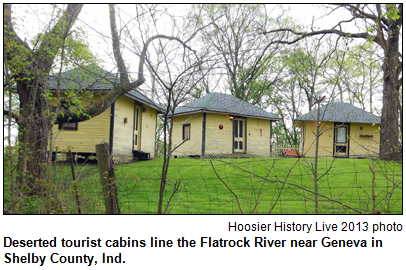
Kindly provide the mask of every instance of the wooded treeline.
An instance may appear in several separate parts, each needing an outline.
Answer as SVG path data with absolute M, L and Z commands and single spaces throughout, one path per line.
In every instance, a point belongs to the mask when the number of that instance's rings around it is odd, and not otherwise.
M 5 138 L 7 146 L 4 153 L 9 172 L 8 176 L 16 192 L 27 194 L 44 192 L 51 196 L 45 186 L 50 183 L 52 140 L 52 126 L 56 123 L 85 121 L 102 113 L 119 97 L 135 88 L 159 101 L 167 109 L 165 116 L 183 103 L 214 92 L 228 93 L 271 112 L 283 118 L 273 129 L 275 142 L 297 144 L 301 138 L 291 125 L 295 118 L 313 109 L 318 98 L 325 96 L 324 102 L 346 101 L 382 117 L 380 157 L 384 159 L 399 159 L 402 142 L 402 56 L 400 48 L 402 38 L 403 4 L 370 5 L 358 4 L 315 6 L 318 11 L 310 25 L 301 23 L 285 5 L 189 5 L 180 7 L 163 5 L 104 5 L 109 29 L 99 29 L 85 20 L 83 4 L 55 5 L 22 5 L 14 7 L 8 4 L 3 6 L 4 18 L 3 78 L 6 100 L 3 111 L 5 128 L 9 135 L 16 128 L 19 131 L 13 141 L 10 135 Z M 82 91 L 70 91 L 66 97 L 56 90 L 57 107 L 50 104 L 51 97 L 47 82 L 49 75 L 95 63 L 116 73 L 121 81 L 103 99 L 85 107 L 79 105 L 81 100 L 92 97 Z M 96 40 L 103 40 L 110 53 L 107 55 L 92 49 Z M 163 117 L 163 134 L 170 134 L 171 126 L 167 117 Z M 27 21 L 39 31 L 33 35 L 26 32 Z M 165 157 L 170 156 L 171 147 L 170 139 L 164 150 Z M 89 72 L 88 76 L 96 76 Z

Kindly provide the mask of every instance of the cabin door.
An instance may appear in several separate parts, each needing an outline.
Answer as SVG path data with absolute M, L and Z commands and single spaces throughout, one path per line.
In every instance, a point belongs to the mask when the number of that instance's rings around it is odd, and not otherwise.
M 134 118 L 134 136 L 133 140 L 134 144 L 134 150 L 140 150 L 141 134 L 141 106 L 137 105 L 135 105 Z
M 245 152 L 245 119 L 238 118 L 234 118 L 233 123 L 233 144 L 234 152 L 246 153 Z
M 334 156 L 337 157 L 349 157 L 349 142 L 350 128 L 349 124 L 335 124 L 334 135 Z

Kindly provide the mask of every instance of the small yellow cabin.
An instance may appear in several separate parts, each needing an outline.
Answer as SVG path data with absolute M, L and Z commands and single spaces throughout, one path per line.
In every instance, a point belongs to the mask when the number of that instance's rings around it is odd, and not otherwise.
M 60 152 L 64 152 L 70 149 L 76 154 L 79 159 L 86 159 L 91 156 L 95 156 L 95 145 L 106 142 L 108 143 L 115 162 L 118 163 L 130 162 L 135 158 L 142 160 L 154 158 L 157 121 L 157 114 L 161 112 L 162 108 L 152 100 L 136 90 L 132 90 L 118 98 L 108 109 L 99 115 L 83 122 L 75 123 L 63 123 L 58 124 L 53 127 L 54 139 L 53 147 L 54 151 Z M 66 94 L 70 90 L 83 89 L 92 93 L 92 98 L 84 99 L 81 106 L 86 106 L 95 101 L 102 99 L 105 94 L 113 88 L 113 84 L 117 82 L 116 76 L 114 76 L 96 66 L 86 67 L 86 70 L 76 69 L 61 73 L 61 84 L 59 88 L 62 94 Z M 52 93 L 56 90 L 56 75 L 54 77 L 50 77 L 49 86 Z M 94 72 L 92 76 L 89 76 L 90 69 Z M 101 75 L 101 71 L 103 76 L 98 77 L 95 73 Z M 111 81 L 105 79 L 110 77 Z
M 174 115 L 174 123 L 172 136 L 173 156 L 194 156 L 198 157 L 211 156 L 221 156 L 244 155 L 264 157 L 270 157 L 271 153 L 271 144 L 272 122 L 280 120 L 280 118 L 233 96 L 219 93 L 211 93 L 211 94 L 184 105 L 176 109 Z
M 317 129 L 316 124 L 318 119 L 320 123 L 320 132 L 318 157 L 357 158 L 378 155 L 379 151 L 381 118 L 371 113 L 367 112 L 348 103 L 338 103 L 331 103 L 320 108 L 319 118 L 317 117 L 318 113 L 317 109 L 310 112 L 295 119 L 294 126 L 301 129 L 300 153 L 308 157 L 314 157 L 316 150 L 316 133 Z

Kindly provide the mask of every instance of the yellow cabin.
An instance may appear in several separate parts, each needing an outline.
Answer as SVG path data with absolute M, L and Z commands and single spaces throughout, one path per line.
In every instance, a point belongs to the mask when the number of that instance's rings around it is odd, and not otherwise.
M 367 112 L 348 103 L 331 103 L 320 108 L 319 118 L 317 118 L 318 110 L 316 109 L 295 119 L 294 127 L 299 127 L 301 131 L 300 152 L 307 157 L 314 157 L 316 149 L 316 128 L 317 119 L 319 119 L 320 125 L 319 149 L 318 154 L 319 157 L 338 157 L 342 158 L 357 157 L 375 156 L 379 154 L 380 131 L 381 118 L 371 113 Z
M 101 114 L 84 122 L 58 124 L 53 127 L 54 139 L 53 149 L 59 152 L 64 152 L 70 149 L 81 159 L 86 159 L 91 156 L 95 156 L 95 145 L 106 142 L 108 143 L 115 162 L 120 163 L 132 161 L 135 157 L 139 160 L 154 158 L 155 148 L 157 121 L 157 114 L 161 112 L 162 108 L 152 100 L 135 90 L 131 91 L 117 99 L 109 108 Z M 61 73 L 61 83 L 60 87 L 61 93 L 66 96 L 69 91 L 73 89 L 85 89 L 93 94 L 92 98 L 84 99 L 81 106 L 86 106 L 95 101 L 102 99 L 105 94 L 113 88 L 113 83 L 118 81 L 115 75 L 114 76 L 96 66 L 89 66 L 86 70 L 76 69 Z M 56 87 L 56 76 L 50 78 L 49 83 L 51 93 L 55 91 Z M 112 80 L 105 80 L 106 77 Z M 58 101 L 54 101 L 54 106 Z
M 271 151 L 271 144 L 272 122 L 281 119 L 274 115 L 233 96 L 219 93 L 211 93 L 211 94 L 175 109 L 174 118 L 174 124 L 172 136 L 173 156 L 194 156 L 198 157 L 209 156 L 221 156 L 225 157 L 235 155 L 245 155 L 263 157 L 270 157 Z

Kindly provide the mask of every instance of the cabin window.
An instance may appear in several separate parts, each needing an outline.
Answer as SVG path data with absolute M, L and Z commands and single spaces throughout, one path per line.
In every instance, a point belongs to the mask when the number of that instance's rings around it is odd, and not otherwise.
M 338 127 L 337 130 L 337 138 L 336 142 L 339 143 L 346 143 L 347 135 L 347 127 L 343 127 L 345 126 L 341 127 Z
M 184 124 L 183 126 L 183 130 L 182 134 L 183 140 L 190 140 L 190 124 Z
M 67 123 L 59 123 L 58 125 L 58 129 L 61 130 L 78 130 L 78 123 L 69 123 L 65 122 Z

